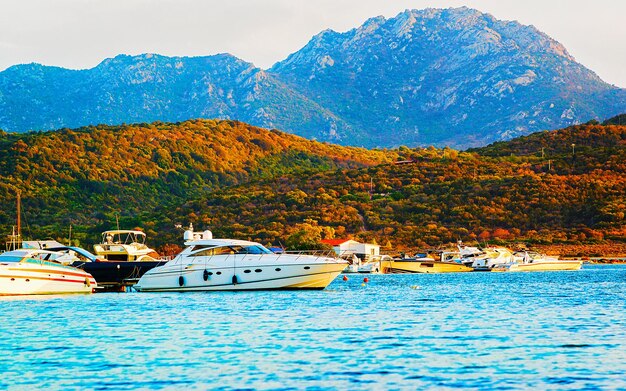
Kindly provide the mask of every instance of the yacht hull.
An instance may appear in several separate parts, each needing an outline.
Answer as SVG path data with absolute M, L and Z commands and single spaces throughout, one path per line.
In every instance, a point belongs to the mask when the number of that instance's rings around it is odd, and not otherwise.
M 284 265 L 247 265 L 234 267 L 220 268 L 213 265 L 192 265 L 181 270 L 162 270 L 165 268 L 155 268 L 144 275 L 134 287 L 139 292 L 188 291 L 228 291 L 251 290 L 298 289 L 325 289 L 342 271 L 347 263 L 339 263 Z
M 534 271 L 562 271 L 579 270 L 582 266 L 582 261 L 569 261 L 559 260 L 557 261 L 544 261 L 529 263 L 512 264 L 507 270 L 513 272 Z
M 138 281 L 148 270 L 166 263 L 166 261 L 122 261 L 118 262 L 114 261 L 96 261 L 98 262 L 74 263 L 72 266 L 79 268 L 92 275 L 98 282 L 99 288 L 106 290 L 117 290 L 122 287 L 132 285 Z
M 92 293 L 96 285 L 96 281 L 91 275 L 80 270 L 72 270 L 61 267 L 47 266 L 37 266 L 30 264 L 17 264 L 13 265 L 0 267 L 0 296 L 19 295 L 67 294 L 81 294 Z
M 392 274 L 413 273 L 441 273 L 464 272 L 469 272 L 474 270 L 472 268 L 458 263 L 452 262 L 430 261 L 398 261 L 394 260 L 385 262 L 383 268 L 383 272 Z

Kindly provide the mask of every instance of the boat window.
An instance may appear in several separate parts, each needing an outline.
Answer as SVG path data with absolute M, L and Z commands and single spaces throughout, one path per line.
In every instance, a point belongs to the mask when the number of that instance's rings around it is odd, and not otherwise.
M 4 254 L 0 255 L 0 263 L 11 263 L 20 262 L 23 257 L 12 255 L 7 255 Z
M 1 254 L 0 253 L 0 257 L 10 256 L 17 257 L 25 257 L 29 255 L 29 252 L 24 250 L 14 250 L 12 251 L 5 252 Z
M 206 249 L 197 252 L 191 255 L 194 256 L 212 256 L 214 252 L 213 249 Z
M 191 252 L 198 251 L 198 250 L 205 249 L 213 248 L 216 246 L 210 245 L 194 245 L 191 250 Z
M 240 246 L 230 246 L 234 254 L 246 254 L 247 252 L 247 251 L 244 247 Z
M 215 246 L 211 245 L 195 245 L 191 250 L 192 253 L 191 256 L 210 256 L 214 255 L 214 250 Z
M 234 254 L 235 252 L 232 248 L 228 247 L 218 247 L 214 249 L 214 255 L 223 255 Z
M 253 245 L 255 246 L 249 246 L 245 247 L 246 253 L 249 254 L 272 254 L 272 252 L 266 248 L 262 246 L 258 245 Z

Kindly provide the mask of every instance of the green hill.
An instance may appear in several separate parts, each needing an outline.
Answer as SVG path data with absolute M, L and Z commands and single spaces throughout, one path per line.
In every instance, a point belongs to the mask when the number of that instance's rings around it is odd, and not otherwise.
M 153 246 L 180 242 L 180 234 L 173 225 L 193 223 L 198 228 L 211 229 L 217 237 L 229 237 L 296 246 L 301 238 L 342 237 L 350 236 L 397 248 L 431 246 L 457 240 L 523 240 L 539 243 L 584 243 L 625 239 L 626 171 L 626 127 L 591 124 L 540 133 L 470 151 L 429 148 L 386 150 L 365 150 L 314 142 L 273 130 L 269 131 L 237 122 L 196 120 L 175 124 L 157 123 L 115 127 L 102 126 L 23 135 L 0 134 L 0 199 L 5 206 L 0 215 L 0 229 L 8 233 L 14 220 L 14 187 L 23 190 L 26 233 L 38 238 L 67 236 L 69 223 L 83 246 L 95 242 L 100 231 L 114 227 L 117 214 L 122 228 L 144 228 Z
M 15 188 L 22 190 L 25 226 L 24 233 L 37 238 L 64 237 L 72 224 L 80 242 L 95 242 L 100 231 L 114 227 L 118 214 L 121 226 L 128 228 L 141 227 L 147 230 L 153 242 L 163 243 L 155 230 L 157 226 L 172 230 L 171 218 L 184 223 L 193 216 L 172 216 L 169 210 L 220 188 L 290 175 L 305 177 L 318 171 L 369 166 L 395 160 L 395 154 L 319 143 L 274 130 L 269 131 L 233 121 L 196 120 L 173 124 L 159 123 L 124 126 L 101 126 L 41 133 L 17 134 L 0 133 L 0 198 L 4 206 L 0 214 L 0 230 L 8 233 L 15 220 Z

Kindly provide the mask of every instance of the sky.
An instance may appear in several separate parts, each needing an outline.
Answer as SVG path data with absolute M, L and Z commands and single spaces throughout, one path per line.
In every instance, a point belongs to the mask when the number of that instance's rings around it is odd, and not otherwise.
M 608 83 L 626 88 L 626 1 L 621 0 L 412 0 L 126 0 L 0 0 L 0 71 L 17 64 L 34 62 L 74 69 L 92 68 L 103 60 L 121 54 L 156 53 L 171 56 L 199 56 L 228 52 L 261 68 L 267 68 L 304 46 L 312 36 L 328 28 L 341 32 L 357 27 L 369 18 L 377 16 L 393 17 L 406 9 L 441 8 L 465 6 L 489 13 L 499 19 L 514 20 L 527 25 L 533 25 L 563 44 L 578 61 L 595 72 Z

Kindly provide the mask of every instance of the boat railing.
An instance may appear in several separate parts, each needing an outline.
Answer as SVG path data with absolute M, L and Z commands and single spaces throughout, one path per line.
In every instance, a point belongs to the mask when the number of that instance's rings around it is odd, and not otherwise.
M 338 258 L 334 250 L 299 250 L 297 251 L 283 251 L 282 253 L 278 253 L 278 255 L 283 254 L 303 256 L 311 256 L 329 258 Z

